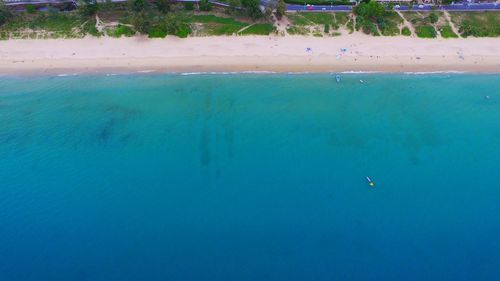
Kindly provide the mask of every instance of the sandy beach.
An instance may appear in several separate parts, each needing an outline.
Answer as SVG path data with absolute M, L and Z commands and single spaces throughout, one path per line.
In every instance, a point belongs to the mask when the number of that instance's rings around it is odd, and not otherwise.
M 38 40 L 9 40 L 0 42 L 0 74 L 33 73 L 78 73 L 144 71 L 183 72 L 224 71 L 267 71 L 284 72 L 369 71 L 397 72 L 444 71 L 493 72 L 500 72 L 500 40 L 495 38 L 441 39 L 423 39 L 400 37 L 375 37 L 356 34 L 325 38 L 293 36 L 197 37 L 182 39 L 172 36 L 165 39 L 148 39 L 144 37 L 122 38 L 118 39 L 110 38 L 60 39 Z

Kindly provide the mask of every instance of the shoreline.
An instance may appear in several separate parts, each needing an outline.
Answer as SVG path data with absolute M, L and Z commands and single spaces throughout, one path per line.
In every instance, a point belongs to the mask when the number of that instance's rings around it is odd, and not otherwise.
M 148 71 L 157 73 L 220 72 L 274 72 L 279 73 L 298 72 L 374 72 L 393 73 L 416 72 L 453 72 L 500 73 L 500 40 L 496 38 L 438 39 L 422 39 L 403 37 L 375 37 L 358 34 L 335 37 L 321 38 L 297 36 L 247 36 L 193 37 L 185 39 L 170 37 L 163 39 L 148 39 L 144 37 L 118 38 L 49 39 L 41 40 L 16 40 L 0 41 L 0 74 L 52 74 L 93 73 L 97 74 L 141 72 Z

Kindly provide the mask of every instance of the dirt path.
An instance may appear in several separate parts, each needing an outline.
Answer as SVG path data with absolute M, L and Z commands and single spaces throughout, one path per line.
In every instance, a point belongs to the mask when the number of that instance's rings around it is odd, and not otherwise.
M 105 25 L 100 19 L 98 15 L 96 13 L 95 18 L 96 22 L 95 27 L 99 32 L 103 32 L 105 27 Z
M 242 28 L 235 33 L 238 35 L 240 35 L 240 33 L 254 25 L 256 24 L 254 23 L 249 25 L 248 25 Z
M 282 20 L 279 20 L 275 17 L 273 15 L 273 19 L 274 25 L 275 26 L 278 33 L 278 34 L 283 35 L 283 36 L 287 34 L 287 32 L 286 30 L 290 22 L 285 14 L 281 19 Z
M 416 32 L 414 27 L 403 15 L 400 11 L 395 11 L 399 14 L 398 15 L 403 19 L 404 25 L 402 25 L 408 27 L 411 32 L 411 37 L 416 37 Z
M 461 37 L 461 36 L 458 30 L 453 22 L 452 23 L 451 17 L 448 11 L 444 11 L 444 15 L 450 26 L 453 32 L 459 36 L 460 39 Z

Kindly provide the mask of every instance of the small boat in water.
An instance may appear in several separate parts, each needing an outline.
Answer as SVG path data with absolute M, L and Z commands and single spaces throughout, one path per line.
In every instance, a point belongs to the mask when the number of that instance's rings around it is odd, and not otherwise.
M 337 83 L 339 83 L 341 80 L 341 76 L 337 74 L 335 77 Z
M 376 186 L 375 185 L 375 183 L 370 179 L 371 178 L 367 176 L 366 179 L 367 180 L 369 185 L 372 187 Z

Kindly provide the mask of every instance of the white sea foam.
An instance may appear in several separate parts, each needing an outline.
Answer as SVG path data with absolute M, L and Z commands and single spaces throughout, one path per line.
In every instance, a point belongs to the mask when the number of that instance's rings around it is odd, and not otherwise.
M 380 73 L 384 73 L 381 71 L 343 71 L 339 73 L 346 74 L 367 74 Z
M 274 74 L 277 72 L 271 71 L 244 71 L 240 73 L 251 74 Z
M 303 72 L 286 72 L 286 74 L 291 75 L 295 75 L 306 74 L 310 74 L 313 72 L 309 72 L 305 71 Z
M 277 72 L 269 71 L 243 71 L 239 72 L 184 72 L 179 74 L 185 76 L 192 75 L 226 75 L 245 74 L 273 74 Z
M 206 73 L 203 72 L 189 72 L 185 73 L 181 73 L 179 74 L 185 76 L 192 75 L 201 75 Z
M 421 75 L 438 74 L 459 74 L 468 73 L 465 71 L 457 71 L 452 70 L 448 71 L 437 71 L 419 72 L 404 72 L 404 74 L 411 75 Z

